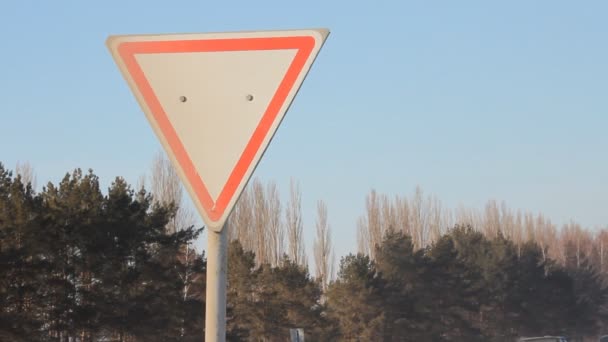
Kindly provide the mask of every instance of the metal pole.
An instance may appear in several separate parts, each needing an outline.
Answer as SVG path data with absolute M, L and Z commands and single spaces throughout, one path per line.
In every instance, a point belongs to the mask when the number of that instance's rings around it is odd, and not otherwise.
M 206 297 L 205 342 L 225 342 L 226 338 L 226 285 L 227 263 L 227 225 L 218 233 L 210 230 L 208 232 L 207 265 Z

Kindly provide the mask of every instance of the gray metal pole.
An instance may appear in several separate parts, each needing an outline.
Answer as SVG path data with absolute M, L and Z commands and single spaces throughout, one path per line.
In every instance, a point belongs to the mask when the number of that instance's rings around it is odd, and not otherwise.
M 208 230 L 207 264 L 206 299 L 205 342 L 225 342 L 226 338 L 226 285 L 227 263 L 227 232 L 228 227 L 227 223 L 219 233 Z

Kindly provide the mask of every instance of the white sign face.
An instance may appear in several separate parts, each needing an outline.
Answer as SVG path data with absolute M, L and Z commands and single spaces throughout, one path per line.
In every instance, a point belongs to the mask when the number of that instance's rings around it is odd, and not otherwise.
M 107 44 L 118 66 L 194 201 L 208 228 L 214 231 L 220 231 L 272 138 L 329 33 L 326 29 L 309 30 L 163 35 L 115 36 L 108 38 Z

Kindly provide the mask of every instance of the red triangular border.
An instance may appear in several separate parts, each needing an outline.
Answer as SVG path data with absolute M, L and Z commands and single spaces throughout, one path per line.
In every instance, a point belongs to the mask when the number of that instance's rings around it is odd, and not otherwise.
M 211 220 L 217 221 L 221 218 L 254 159 L 267 135 L 274 132 L 269 132 L 302 71 L 315 45 L 315 39 L 311 36 L 294 36 L 286 37 L 242 38 L 193 40 L 124 42 L 118 46 L 118 52 L 142 97 L 161 131 L 187 179 L 195 193 L 197 198 Z M 200 177 L 176 132 L 135 57 L 139 54 L 182 53 L 270 50 L 287 50 L 295 49 L 297 52 L 277 90 L 250 139 L 217 199 L 211 198 L 204 181 Z

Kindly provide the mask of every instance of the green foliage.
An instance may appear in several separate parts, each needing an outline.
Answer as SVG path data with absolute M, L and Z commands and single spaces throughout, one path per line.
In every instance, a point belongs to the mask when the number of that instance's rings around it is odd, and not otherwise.
M 123 341 L 182 341 L 193 335 L 199 341 L 202 337 L 203 296 L 184 296 L 184 288 L 189 286 L 191 294 L 204 290 L 199 280 L 204 270 L 204 261 L 201 255 L 193 255 L 186 264 L 181 258 L 184 253 L 192 253 L 187 246 L 201 231 L 188 226 L 177 233 L 167 236 L 164 227 L 175 211 L 171 208 L 152 206 L 151 196 L 143 190 L 136 194 L 124 180 L 117 178 L 104 197 L 100 189 L 98 178 L 90 171 L 85 175 L 79 170 L 66 175 L 58 185 L 48 184 L 39 195 L 0 166 L 0 308 L 0 340 L 15 341 L 64 341 L 77 337 L 83 341 L 95 341 L 103 336 Z M 180 276 L 186 271 L 191 275 L 188 280 Z
M 40 215 L 41 201 L 33 193 L 31 186 L 22 184 L 19 177 L 13 178 L 12 173 L 5 169 L 0 163 L 0 341 L 27 341 L 40 338 L 40 330 L 45 318 L 40 314 L 40 309 L 45 306 L 44 297 L 44 287 L 39 286 L 45 281 L 42 275 L 47 266 L 47 262 L 39 254 L 42 248 L 41 243 L 37 236 L 40 230 Z
M 414 250 L 410 237 L 389 230 L 376 252 L 377 258 L 374 262 L 364 255 L 348 255 L 341 260 L 338 278 L 328 289 L 327 312 L 337 325 L 336 339 L 348 341 L 376 340 L 391 341 L 512 341 L 519 336 L 550 335 L 555 334 L 571 336 L 593 336 L 605 320 L 606 290 L 598 273 L 591 267 L 579 267 L 573 272 L 544 259 L 539 247 L 531 242 L 522 246 L 520 257 L 512 242 L 500 236 L 490 240 L 468 227 L 456 227 L 424 250 Z
M 560 270 L 560 276 L 566 278 L 570 278 L 570 289 L 574 294 L 569 303 L 574 309 L 571 313 L 572 319 L 570 327 L 571 331 L 595 334 L 605 333 L 600 329 L 604 326 L 601 323 L 608 321 L 608 314 L 606 304 L 608 296 L 608 289 L 602 276 L 596 269 L 584 261 L 579 267 Z
M 375 261 L 362 254 L 344 256 L 341 261 L 337 279 L 322 294 L 320 284 L 310 276 L 308 270 L 286 257 L 276 266 L 256 264 L 254 254 L 243 249 L 238 240 L 230 243 L 228 261 L 228 341 L 284 341 L 289 339 L 289 328 L 303 328 L 308 341 L 512 341 L 519 336 L 546 335 L 565 335 L 578 338 L 600 334 L 607 319 L 606 307 L 608 292 L 604 278 L 576 245 L 565 244 L 563 266 L 549 259 L 537 244 L 530 242 L 518 246 L 501 235 L 489 239 L 471 228 L 457 226 L 425 249 L 415 249 L 410 236 L 389 229 L 375 252 Z M 205 258 L 189 247 L 201 230 L 189 226 L 168 235 L 166 227 L 178 208 L 153 204 L 151 195 L 144 190 L 136 192 L 121 178 L 117 178 L 105 193 L 101 191 L 97 176 L 77 170 L 67 175 L 56 185 L 49 183 L 39 194 L 0 164 L 0 341 L 96 341 L 103 338 L 114 341 L 201 341 L 204 333 Z
M 289 328 L 303 328 L 308 339 L 317 340 L 325 335 L 327 323 L 321 316 L 322 307 L 319 302 L 321 293 L 320 285 L 311 278 L 307 269 L 297 264 L 285 256 L 280 266 L 273 267 L 267 264 L 256 266 L 254 253 L 245 251 L 238 241 L 233 241 L 229 246 L 228 268 L 228 337 L 230 341 L 252 340 L 257 341 L 261 340 L 280 341 L 289 340 Z
M 368 256 L 360 254 L 355 255 L 349 254 L 340 261 L 340 268 L 337 281 L 329 286 L 327 295 L 329 316 L 339 326 L 339 339 L 345 341 L 360 341 L 382 340 L 385 321 L 384 307 L 386 302 L 383 296 L 385 282 L 380 276 L 375 265 Z

